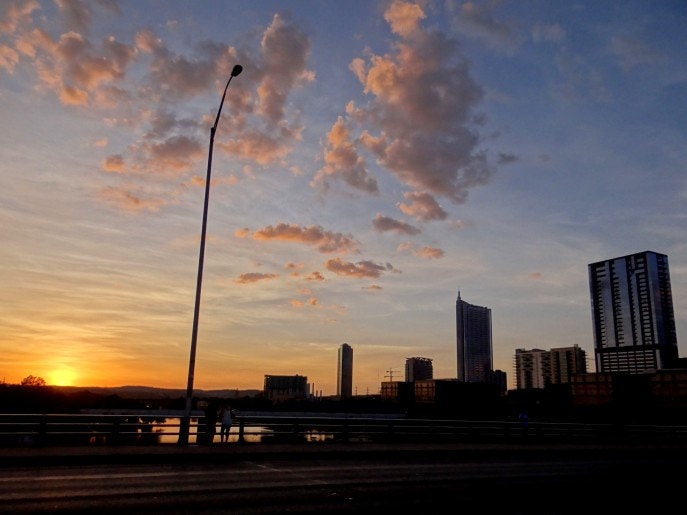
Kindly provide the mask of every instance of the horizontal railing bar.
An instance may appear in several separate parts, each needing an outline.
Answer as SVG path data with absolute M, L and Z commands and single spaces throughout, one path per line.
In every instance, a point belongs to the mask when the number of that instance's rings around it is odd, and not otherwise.
M 390 418 L 317 415 L 313 416 L 239 415 L 235 417 L 234 428 L 231 435 L 241 442 L 254 438 L 259 441 L 283 438 L 308 441 L 347 440 L 381 440 L 391 438 L 484 438 L 510 439 L 528 437 L 542 439 L 583 439 L 587 441 L 595 439 L 645 440 L 687 440 L 687 426 L 675 426 L 562 422 L 529 422 L 526 426 L 518 421 L 485 421 Z M 181 419 L 176 412 L 165 411 L 152 413 L 82 414 L 0 414 L 0 445 L 36 443 L 48 444 L 57 443 L 62 439 L 89 444 L 93 438 L 100 442 L 103 437 L 110 444 L 133 441 L 153 444 L 179 435 L 179 422 L 169 422 Z M 199 440 L 205 434 L 205 416 L 193 416 L 190 435 Z

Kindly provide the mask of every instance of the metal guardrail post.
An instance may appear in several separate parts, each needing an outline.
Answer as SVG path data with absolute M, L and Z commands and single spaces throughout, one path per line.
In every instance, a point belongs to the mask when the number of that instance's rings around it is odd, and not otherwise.
M 245 434 L 245 423 L 242 419 L 239 423 L 238 443 L 244 443 L 245 441 L 244 432 Z
M 111 442 L 112 445 L 117 445 L 119 444 L 120 436 L 120 419 L 116 418 L 113 423 L 112 429 Z
M 47 420 L 48 415 L 43 414 L 40 419 L 39 428 L 37 438 L 37 443 L 40 447 L 45 444 L 47 439 L 47 427 L 48 423 Z

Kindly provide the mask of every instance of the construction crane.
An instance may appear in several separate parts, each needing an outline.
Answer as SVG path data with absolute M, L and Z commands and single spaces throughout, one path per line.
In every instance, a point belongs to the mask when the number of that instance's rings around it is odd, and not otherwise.
M 387 373 L 384 377 L 389 379 L 390 383 L 391 382 L 393 381 L 394 373 L 395 373 L 399 372 L 390 368 L 386 371 Z

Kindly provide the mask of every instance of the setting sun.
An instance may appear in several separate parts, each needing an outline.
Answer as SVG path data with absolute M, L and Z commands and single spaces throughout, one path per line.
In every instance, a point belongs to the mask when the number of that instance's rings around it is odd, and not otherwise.
M 46 378 L 46 382 L 48 385 L 59 386 L 73 386 L 77 377 L 76 373 L 72 370 L 66 369 L 59 369 L 51 372 Z

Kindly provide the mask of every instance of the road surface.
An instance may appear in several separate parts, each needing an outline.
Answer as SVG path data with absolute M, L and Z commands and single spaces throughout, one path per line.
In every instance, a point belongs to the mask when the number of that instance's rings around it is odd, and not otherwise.
M 647 509 L 658 513 L 682 501 L 682 473 L 687 453 L 684 449 L 645 448 L 592 449 L 552 448 L 532 450 L 512 449 L 484 452 L 455 449 L 408 452 L 389 449 L 383 452 L 355 452 L 299 453 L 296 448 L 285 453 L 214 455 L 212 460 L 141 460 L 132 455 L 130 460 L 103 460 L 102 464 L 81 460 L 71 462 L 2 467 L 0 481 L 0 512 L 11 514 L 45 513 L 58 514 L 148 513 L 181 514 L 357 513 L 364 514 L 374 511 L 421 514 L 438 513 L 496 513 L 529 515 L 614 513 Z

